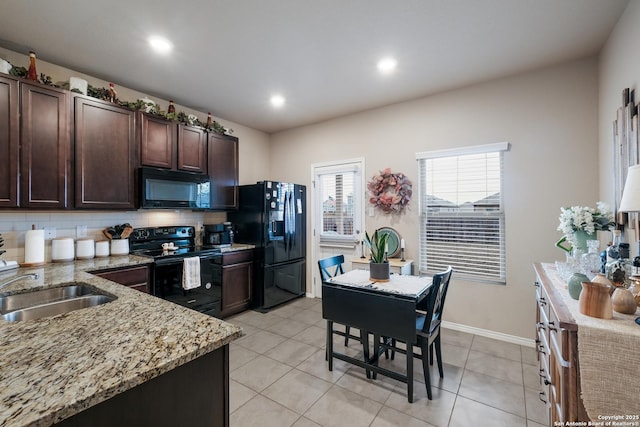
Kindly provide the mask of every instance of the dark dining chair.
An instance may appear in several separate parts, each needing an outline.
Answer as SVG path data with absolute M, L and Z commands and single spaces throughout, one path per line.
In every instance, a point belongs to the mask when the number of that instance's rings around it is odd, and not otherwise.
M 318 264 L 322 281 L 323 283 L 332 278 L 340 274 L 344 274 L 343 263 L 344 265 L 344 255 L 338 255 L 319 260 Z M 331 333 L 344 337 L 345 346 L 348 346 L 348 342 L 350 338 L 359 341 L 361 341 L 360 337 L 350 334 L 350 325 L 345 325 L 345 331 L 343 332 L 339 330 L 333 330 L 333 321 L 329 321 L 327 326 L 331 331 Z
M 433 353 L 434 347 L 440 379 L 444 377 L 443 372 L 440 331 L 445 300 L 453 270 L 450 265 L 445 271 L 434 275 L 430 292 L 417 306 L 416 317 L 416 341 L 413 345 L 420 348 L 420 353 L 410 352 L 413 356 L 422 360 L 425 383 L 428 399 L 432 401 L 432 396 L 429 365 L 433 365 Z M 408 351 L 397 347 L 397 339 L 379 337 L 379 349 L 391 350 L 393 356 L 396 351 L 406 355 Z M 414 371 L 408 367 L 414 362 L 407 357 L 407 373 Z M 409 400 L 412 401 L 413 397 L 409 395 Z M 406 378 L 412 382 L 414 378 Z M 406 346 L 412 345 L 406 342 Z M 374 372 L 374 379 L 377 377 Z

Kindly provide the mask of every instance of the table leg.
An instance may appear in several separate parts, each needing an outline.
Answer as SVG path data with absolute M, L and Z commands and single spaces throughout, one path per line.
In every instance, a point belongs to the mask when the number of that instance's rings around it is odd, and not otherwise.
M 413 404 L 413 346 L 409 341 L 406 344 L 407 370 L 406 368 L 407 374 L 407 386 L 408 402 Z
M 363 330 L 364 329 L 360 329 L 360 334 L 361 340 L 363 347 L 363 355 L 365 363 L 369 363 L 369 346 L 368 337 L 369 333 L 368 332 Z M 366 375 L 369 380 L 371 377 L 371 371 L 367 369 L 366 371 Z
M 328 367 L 329 371 L 332 371 L 333 365 L 332 360 L 333 362 L 333 341 L 332 337 L 333 333 L 332 329 L 333 327 L 333 321 L 327 319 L 327 325 L 326 348 L 326 355 L 328 362 Z

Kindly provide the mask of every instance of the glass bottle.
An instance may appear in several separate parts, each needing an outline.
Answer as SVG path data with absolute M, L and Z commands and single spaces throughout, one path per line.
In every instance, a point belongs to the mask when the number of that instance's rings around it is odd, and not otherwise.
M 117 102 L 117 93 L 116 91 L 113 83 L 109 83 L 109 101 L 114 103 Z
M 207 129 L 210 129 L 212 125 L 212 116 L 210 112 L 209 112 L 207 117 L 206 126 Z
M 37 74 L 35 60 L 36 56 L 34 52 L 30 50 L 29 55 L 29 66 L 27 74 L 27 78 L 34 81 L 37 81 Z
M 170 114 L 175 114 L 175 107 L 173 101 L 174 100 L 170 100 L 167 112 Z
M 607 263 L 619 259 L 618 247 L 621 241 L 621 230 L 613 230 L 613 243 L 608 247 L 607 254 Z
M 588 253 L 582 255 L 581 260 L 581 266 L 582 272 L 590 278 L 595 276 L 601 269 L 601 261 L 599 251 L 599 246 L 600 242 L 597 240 L 587 240 Z
M 632 274 L 632 264 L 629 258 L 629 243 L 618 243 L 618 254 L 619 258 L 607 262 L 606 267 L 606 277 L 612 282 L 615 287 L 628 287 L 630 278 Z

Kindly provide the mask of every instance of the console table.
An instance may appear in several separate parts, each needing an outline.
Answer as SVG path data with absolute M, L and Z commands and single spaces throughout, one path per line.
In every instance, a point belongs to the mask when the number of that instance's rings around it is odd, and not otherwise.
M 640 422 L 640 400 L 637 396 L 637 373 L 640 366 L 640 327 L 633 322 L 637 315 L 627 315 L 614 312 L 613 319 L 605 320 L 580 314 L 578 302 L 569 296 L 566 283 L 559 277 L 554 264 L 538 263 L 533 265 L 536 273 L 536 336 L 541 382 L 545 387 L 539 398 L 547 403 L 551 425 L 564 425 L 568 422 L 601 422 L 606 416 L 621 416 L 617 421 Z

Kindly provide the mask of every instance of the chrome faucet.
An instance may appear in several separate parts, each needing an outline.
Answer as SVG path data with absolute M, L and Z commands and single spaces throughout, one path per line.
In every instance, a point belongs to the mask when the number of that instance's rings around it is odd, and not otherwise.
M 35 280 L 40 276 L 36 273 L 29 273 L 31 274 L 26 274 L 19 276 L 14 277 L 2 283 L 0 283 L 0 289 L 4 288 L 5 287 L 10 284 L 22 279 L 30 277 Z

